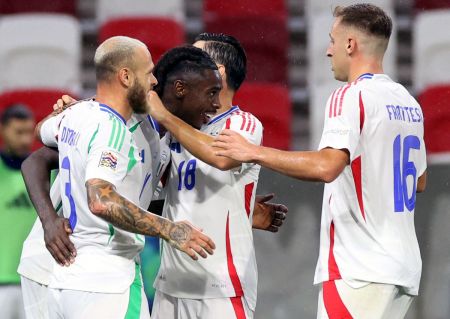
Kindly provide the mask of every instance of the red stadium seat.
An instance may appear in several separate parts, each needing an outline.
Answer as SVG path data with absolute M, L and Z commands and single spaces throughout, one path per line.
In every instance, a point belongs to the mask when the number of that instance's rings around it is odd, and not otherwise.
M 262 17 L 271 16 L 276 16 L 283 19 L 287 18 L 287 12 L 284 0 L 260 0 L 256 1 L 252 0 L 229 0 L 225 1 L 209 0 L 204 0 L 204 8 L 205 20 L 214 19 L 220 16 L 224 17 L 225 16 L 233 17 L 238 16 L 258 16 Z
M 163 18 L 139 18 L 134 18 L 113 19 L 102 25 L 99 31 L 99 41 L 100 43 L 112 36 L 122 35 L 132 37 L 140 40 L 146 44 L 152 54 L 153 63 L 156 63 L 160 56 L 169 49 L 184 43 L 185 41 L 184 29 L 174 20 Z
M 37 0 L 0 0 L 0 14 L 30 13 L 31 12 L 35 13 L 39 12 L 43 13 L 45 12 L 67 14 L 76 16 L 76 0 L 53 0 L 49 1 Z
M 263 145 L 286 150 L 290 149 L 291 139 L 291 118 L 292 116 L 291 103 L 288 89 L 281 85 L 265 83 L 245 83 L 238 91 L 234 100 L 234 104 L 238 105 L 244 111 L 250 112 L 258 118 L 262 123 L 264 127 Z
M 437 153 L 450 152 L 450 84 L 448 85 L 440 85 L 427 88 L 423 93 L 421 93 L 418 100 L 421 105 L 424 115 L 425 142 L 428 153 Z
M 210 32 L 231 34 L 236 37 L 242 44 L 248 56 L 248 81 L 287 83 L 287 52 L 289 45 L 289 36 L 287 26 L 287 12 L 283 1 L 268 0 L 260 1 L 240 1 L 236 0 L 230 1 L 219 1 L 209 0 L 204 2 L 204 19 L 206 31 Z
M 0 113 L 2 113 L 5 108 L 13 104 L 19 103 L 28 106 L 33 112 L 35 116 L 36 123 L 38 122 L 48 115 L 53 111 L 52 107 L 55 102 L 64 94 L 69 94 L 65 91 L 51 90 L 30 89 L 28 90 L 21 90 L 5 92 L 0 95 Z M 32 148 L 35 149 L 43 145 L 39 142 L 37 140 Z
M 415 0 L 414 5 L 415 8 L 417 12 L 421 11 L 422 10 L 426 10 L 441 9 L 450 8 L 450 1 L 446 0 Z

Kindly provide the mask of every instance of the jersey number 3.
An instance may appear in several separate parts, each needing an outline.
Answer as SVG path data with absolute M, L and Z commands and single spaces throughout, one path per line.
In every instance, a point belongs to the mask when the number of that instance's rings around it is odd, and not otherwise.
M 178 179 L 179 177 L 178 190 L 182 190 L 183 184 L 187 190 L 191 190 L 194 188 L 195 184 L 196 159 L 192 159 L 187 162 L 184 178 L 183 179 L 182 173 L 183 175 L 183 168 L 185 164 L 185 161 L 182 161 L 179 166 L 177 172 L 178 170 Z
M 64 192 L 69 201 L 70 207 L 70 213 L 69 222 L 72 229 L 73 231 L 76 225 L 77 221 L 77 219 L 76 208 L 74 200 L 71 193 L 71 168 L 69 159 L 66 155 L 66 157 L 64 157 L 62 162 L 61 169 L 69 171 L 68 172 L 68 181 L 65 185 Z
M 405 205 L 409 211 L 413 211 L 415 207 L 416 195 L 417 170 L 413 161 L 409 161 L 410 149 L 420 150 L 420 141 L 417 136 L 411 135 L 405 137 L 402 144 L 401 136 L 397 135 L 393 144 L 393 160 L 394 182 L 394 204 L 395 212 L 404 212 Z M 410 198 L 407 186 L 407 181 L 409 176 L 411 176 L 413 184 L 412 192 Z

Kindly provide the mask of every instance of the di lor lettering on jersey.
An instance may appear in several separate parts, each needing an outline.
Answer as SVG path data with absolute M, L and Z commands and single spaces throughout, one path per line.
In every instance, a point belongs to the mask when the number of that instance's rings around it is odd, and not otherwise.
M 62 143 L 66 143 L 71 146 L 73 146 L 77 145 L 80 135 L 80 133 L 74 130 L 67 127 L 63 127 L 62 132 L 60 139 L 60 140 Z

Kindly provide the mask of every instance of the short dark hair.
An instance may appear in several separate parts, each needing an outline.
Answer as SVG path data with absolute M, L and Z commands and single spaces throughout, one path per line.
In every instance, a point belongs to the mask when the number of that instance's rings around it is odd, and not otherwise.
M 154 89 L 160 97 L 162 96 L 167 80 L 173 75 L 180 73 L 187 73 L 191 72 L 196 73 L 200 73 L 206 70 L 218 70 L 217 66 L 208 54 L 204 51 L 191 45 L 186 45 L 184 46 L 176 47 L 166 52 L 160 59 L 154 68 L 153 73 L 158 82 Z
M 392 32 L 392 20 L 382 9 L 372 4 L 364 3 L 347 6 L 337 6 L 334 10 L 333 16 L 337 18 L 340 17 L 343 24 L 355 27 L 368 34 L 389 39 Z
M 220 33 L 202 33 L 195 38 L 195 41 L 205 41 L 204 49 L 213 59 L 216 63 L 225 65 L 227 80 L 227 85 L 235 91 L 237 91 L 245 79 L 247 71 L 247 57 L 244 49 L 238 40 L 232 36 Z
M 13 119 L 26 120 L 30 119 L 34 119 L 34 115 L 32 111 L 26 106 L 22 104 L 12 104 L 6 108 L 0 117 L 0 122 L 2 125 L 6 125 Z

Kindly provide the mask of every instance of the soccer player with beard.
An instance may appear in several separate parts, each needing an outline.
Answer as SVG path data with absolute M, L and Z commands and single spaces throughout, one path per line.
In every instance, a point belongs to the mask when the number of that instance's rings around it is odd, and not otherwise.
M 159 236 L 194 259 L 199 255 L 205 258 L 214 248 L 214 243 L 206 236 L 186 222 L 173 222 L 139 208 L 139 197 L 144 178 L 141 157 L 127 122 L 133 113 L 143 114 L 148 111 L 146 95 L 156 83 L 152 72 L 153 66 L 150 53 L 145 45 L 137 40 L 125 37 L 115 37 L 107 40 L 99 46 L 94 57 L 97 80 L 96 101 L 83 101 L 58 115 L 45 121 L 40 128 L 41 138 L 46 145 L 58 147 L 60 163 L 60 188 L 63 192 L 62 201 L 64 216 L 68 218 L 72 232 L 71 238 L 77 251 L 77 256 L 70 268 L 55 264 L 49 285 L 49 318 L 123 318 L 127 315 L 142 318 L 149 318 L 148 309 L 140 296 L 144 294 L 141 283 L 138 255 L 143 246 L 143 238 L 139 235 Z

